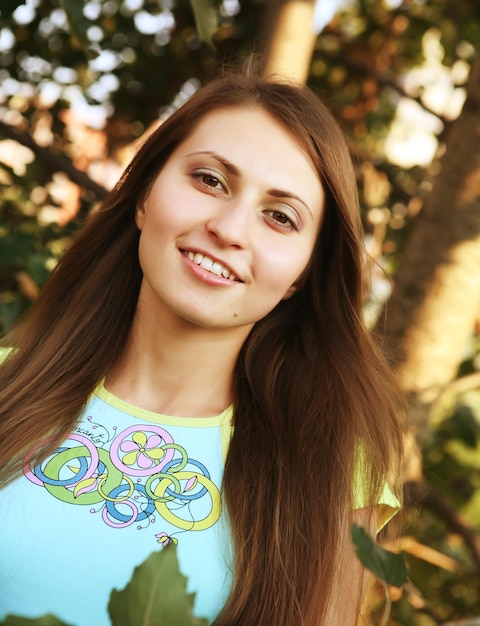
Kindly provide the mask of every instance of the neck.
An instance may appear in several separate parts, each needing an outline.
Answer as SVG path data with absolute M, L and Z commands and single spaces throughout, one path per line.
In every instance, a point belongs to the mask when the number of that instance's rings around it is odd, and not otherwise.
M 194 417 L 204 417 L 218 415 L 233 402 L 233 376 L 238 355 L 248 333 L 248 329 L 238 329 L 216 330 L 199 328 L 177 319 L 150 325 L 137 310 L 130 334 L 121 357 L 106 377 L 105 385 L 108 390 L 123 400 L 139 407 L 163 414 Z

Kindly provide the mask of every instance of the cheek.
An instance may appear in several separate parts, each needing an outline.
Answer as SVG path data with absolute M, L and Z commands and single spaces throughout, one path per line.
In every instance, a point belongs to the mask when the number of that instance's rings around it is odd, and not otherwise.
M 142 231 L 149 237 L 160 237 L 164 234 L 175 231 L 178 221 L 178 210 L 176 210 L 175 204 L 172 205 L 168 198 L 163 197 L 161 198 L 152 198 L 145 204 L 145 216 L 143 220 L 143 227 Z
M 201 214 L 202 205 L 197 195 L 190 189 L 184 185 L 178 184 L 164 184 L 152 192 L 145 204 L 145 226 L 158 233 L 163 232 L 167 232 L 171 234 L 177 234 L 190 225 L 195 223 Z
M 271 285 L 279 289 L 287 288 L 301 280 L 310 263 L 312 253 L 309 248 L 311 247 L 308 243 L 300 249 L 298 248 L 281 253 L 277 253 L 271 257 L 268 263 L 268 279 Z
M 143 221 L 143 225 L 140 232 L 138 247 L 138 252 L 140 265 L 145 272 L 149 267 L 153 267 L 159 260 L 166 245 L 165 235 L 167 231 L 165 223 L 160 219 L 156 212 L 149 211 L 146 215 Z

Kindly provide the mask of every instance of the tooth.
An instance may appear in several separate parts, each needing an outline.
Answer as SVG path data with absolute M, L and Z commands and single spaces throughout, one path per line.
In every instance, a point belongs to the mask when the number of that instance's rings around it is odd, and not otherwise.
M 220 263 L 198 252 L 194 253 L 193 251 L 188 251 L 184 254 L 186 254 L 188 258 L 192 260 L 198 265 L 204 269 L 218 276 L 221 276 L 229 280 L 234 281 L 238 280 L 235 274 L 233 273 L 227 268 Z
M 208 271 L 210 271 L 213 265 L 213 260 L 207 257 L 203 257 L 202 261 L 199 264 L 202 268 Z
M 220 276 L 221 276 L 224 270 L 224 266 L 217 262 L 214 262 L 212 266 L 210 271 L 214 274 Z

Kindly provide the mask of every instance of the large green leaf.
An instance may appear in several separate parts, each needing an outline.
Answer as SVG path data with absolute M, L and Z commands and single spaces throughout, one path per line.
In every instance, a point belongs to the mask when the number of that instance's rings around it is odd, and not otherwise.
M 191 5 L 197 31 L 199 37 L 213 49 L 214 49 L 213 37 L 218 28 L 218 12 L 214 0 L 190 0 Z
M 136 568 L 132 578 L 124 590 L 120 591 L 114 590 L 111 595 L 109 606 L 109 611 L 113 626 L 207 626 L 207 621 L 197 619 L 192 616 L 193 600 L 194 596 L 186 592 L 186 578 L 179 572 L 175 546 L 169 547 L 154 553 L 142 564 Z
M 3 626 L 70 626 L 50 614 L 36 619 L 32 619 L 16 616 L 7 616 L 5 620 L 0 623 Z
M 355 524 L 351 524 L 351 535 L 357 556 L 363 565 L 388 585 L 399 587 L 403 586 L 408 580 L 408 572 L 402 555 L 397 554 L 384 549 L 361 527 Z
M 85 16 L 83 12 L 84 2 L 77 0 L 61 0 L 61 3 L 65 11 L 72 34 L 81 46 L 87 58 L 92 58 L 98 55 L 92 48 L 91 50 L 91 43 L 86 32 L 93 25 Z

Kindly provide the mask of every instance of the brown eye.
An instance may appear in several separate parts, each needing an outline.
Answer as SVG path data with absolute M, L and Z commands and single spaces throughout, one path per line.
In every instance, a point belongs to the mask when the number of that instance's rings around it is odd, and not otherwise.
M 276 211 L 272 213 L 272 217 L 278 222 L 284 224 L 286 224 L 290 223 L 290 219 L 284 214 L 280 212 Z
M 267 210 L 265 212 L 269 222 L 278 228 L 287 231 L 297 231 L 298 227 L 295 221 L 288 215 L 285 212 L 273 209 Z
M 208 190 L 219 192 L 223 192 L 227 191 L 227 187 L 226 183 L 213 173 L 211 173 L 208 171 L 203 171 L 194 171 L 191 175 L 196 182 L 202 187 Z
M 219 180 L 215 177 L 209 174 L 202 174 L 201 177 L 202 182 L 207 186 L 214 188 L 218 188 L 221 184 Z

